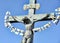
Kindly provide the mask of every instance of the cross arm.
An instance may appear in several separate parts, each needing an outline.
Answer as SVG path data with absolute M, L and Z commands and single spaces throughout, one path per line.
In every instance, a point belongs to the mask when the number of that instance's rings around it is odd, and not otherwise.
M 38 21 L 46 21 L 51 20 L 56 18 L 54 14 L 55 13 L 50 13 L 52 14 L 37 14 L 32 17 L 35 22 Z
M 21 20 L 26 16 L 11 16 L 9 11 L 7 11 L 4 19 L 6 23 L 7 22 L 13 23 L 18 22 L 16 23 L 20 22 L 24 22 Z
M 28 4 L 24 5 L 24 8 L 22 9 L 26 10 L 30 8 L 31 9 L 35 9 L 33 8 L 39 9 L 40 7 L 41 6 L 37 3 L 38 4 Z
M 10 21 L 12 23 L 18 22 L 16 23 L 21 22 L 23 23 L 22 19 L 26 16 L 9 16 L 8 21 Z
M 23 23 L 22 19 L 26 16 L 11 16 L 7 14 L 7 16 L 6 14 L 4 20 L 5 18 L 5 22 L 15 23 L 19 23 L 19 22 Z

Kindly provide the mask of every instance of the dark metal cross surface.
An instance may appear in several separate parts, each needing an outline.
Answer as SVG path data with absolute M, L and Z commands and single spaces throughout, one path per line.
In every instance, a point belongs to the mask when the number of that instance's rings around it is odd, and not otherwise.
M 36 4 L 36 0 L 30 0 L 30 4 L 24 5 L 24 10 L 30 9 L 29 10 L 29 11 L 28 15 L 22 16 L 9 16 L 8 21 L 11 23 L 21 23 L 25 24 L 26 30 L 23 34 L 23 38 L 22 43 L 33 43 L 33 40 L 34 32 L 38 31 L 40 28 L 38 29 L 34 29 L 34 23 L 38 21 L 46 21 L 54 19 L 56 19 L 55 15 L 53 14 L 55 13 L 45 14 L 35 14 L 35 10 L 40 8 L 40 6 L 37 2 Z

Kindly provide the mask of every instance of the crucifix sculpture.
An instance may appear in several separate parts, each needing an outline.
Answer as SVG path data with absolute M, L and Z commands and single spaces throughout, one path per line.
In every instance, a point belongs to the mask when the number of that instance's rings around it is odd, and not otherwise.
M 23 36 L 23 39 L 21 43 L 33 43 L 33 40 L 34 32 L 36 32 L 44 30 L 49 27 L 50 27 L 51 23 L 52 22 L 48 22 L 47 24 L 40 28 L 34 28 L 34 23 L 38 21 L 45 21 L 52 20 L 53 22 L 53 23 L 57 24 L 60 18 L 60 16 L 57 16 L 57 17 L 53 14 L 55 13 L 45 14 L 35 14 L 35 10 L 40 8 L 40 6 L 37 2 L 36 4 L 36 0 L 30 0 L 30 4 L 24 5 L 24 10 L 30 9 L 29 10 L 29 11 L 28 15 L 24 16 L 10 16 L 10 12 L 6 12 L 5 21 L 5 26 L 9 28 L 10 28 L 11 32 L 13 32 L 18 35 L 18 34 Z M 11 27 L 11 23 L 23 23 L 25 25 L 26 31 L 18 29 L 12 26 Z

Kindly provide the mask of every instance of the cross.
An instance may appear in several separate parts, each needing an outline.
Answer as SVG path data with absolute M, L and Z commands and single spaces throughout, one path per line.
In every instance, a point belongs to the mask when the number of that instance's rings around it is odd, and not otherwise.
M 40 4 L 39 3 L 36 3 L 36 0 L 30 0 L 30 4 L 24 5 L 23 9 L 24 8 L 24 10 L 26 10 L 29 9 L 29 12 L 28 15 L 25 15 L 25 16 L 9 16 L 10 13 L 9 12 L 7 12 L 5 17 L 5 24 L 7 27 L 10 27 L 12 31 L 11 32 L 15 32 L 15 34 L 19 34 L 22 33 L 23 34 L 23 39 L 21 43 L 33 43 L 33 36 L 34 36 L 34 32 L 41 31 L 41 30 L 44 30 L 50 26 L 50 22 L 48 24 L 44 25 L 44 27 L 41 27 L 41 28 L 34 28 L 34 23 L 38 21 L 48 21 L 48 20 L 55 20 L 54 23 L 56 23 L 58 21 L 58 18 L 60 18 L 60 16 L 59 17 L 57 17 L 57 19 L 56 19 L 56 16 L 54 15 L 54 13 L 50 13 L 50 14 L 35 14 L 35 10 L 40 8 Z M 11 25 L 10 23 L 23 23 L 25 25 L 26 31 L 23 31 L 23 30 L 17 29 L 12 26 Z M 56 19 L 56 20 L 55 19 Z

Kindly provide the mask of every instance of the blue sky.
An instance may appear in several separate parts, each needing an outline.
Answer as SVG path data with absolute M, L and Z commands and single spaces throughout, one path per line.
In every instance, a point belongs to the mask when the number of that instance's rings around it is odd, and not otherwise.
M 11 33 L 9 29 L 4 26 L 4 18 L 6 11 L 10 11 L 12 13 L 10 14 L 14 16 L 18 16 L 27 15 L 28 14 L 28 10 L 24 11 L 23 9 L 23 5 L 26 4 L 30 3 L 29 2 L 29 0 L 0 0 L 0 43 L 21 43 L 22 37 L 23 36 L 18 35 L 13 34 L 15 33 Z M 60 43 L 60 23 L 59 21 L 58 25 L 56 25 L 52 23 L 51 27 L 44 31 L 35 33 L 34 36 L 34 41 L 33 39 L 34 43 Z M 41 6 L 39 10 L 36 10 L 36 14 L 44 13 L 48 13 L 55 12 L 55 9 L 59 7 L 60 7 L 60 0 L 37 0 L 37 4 L 38 2 Z M 36 22 L 34 27 L 36 27 L 34 28 L 40 27 L 47 23 L 48 22 L 50 21 L 42 21 L 44 22 L 39 21 L 41 22 Z M 14 26 L 22 29 L 25 30 L 24 24 L 20 23 L 16 23 L 12 25 L 14 25 Z

